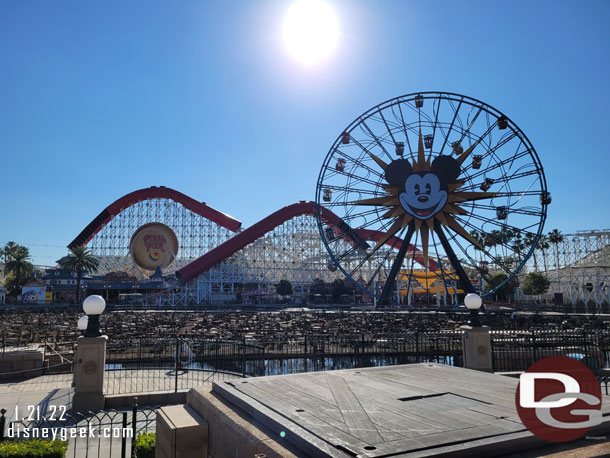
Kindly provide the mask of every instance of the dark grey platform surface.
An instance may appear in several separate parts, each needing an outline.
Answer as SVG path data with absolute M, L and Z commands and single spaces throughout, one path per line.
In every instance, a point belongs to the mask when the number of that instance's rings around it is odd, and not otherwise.
M 306 456 L 367 457 L 400 456 L 492 456 L 538 446 L 542 443 L 527 431 L 517 416 L 514 399 L 518 379 L 437 364 L 418 364 L 267 377 L 219 382 L 214 384 L 213 392 L 240 408 L 278 434 L 283 431 L 286 436 L 280 440 L 289 442 L 302 450 Z M 609 400 L 606 395 L 604 400 L 605 424 L 607 428 L 610 412 Z

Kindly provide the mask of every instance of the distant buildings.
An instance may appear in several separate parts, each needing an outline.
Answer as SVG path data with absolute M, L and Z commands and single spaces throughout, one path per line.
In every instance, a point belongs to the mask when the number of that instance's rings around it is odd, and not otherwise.
M 102 295 L 109 303 L 120 303 L 133 302 L 140 297 L 161 292 L 168 287 L 166 280 L 175 280 L 174 276 L 164 277 L 159 268 L 149 278 L 139 279 L 125 272 L 109 272 L 102 275 L 96 275 L 82 274 L 80 283 L 81 291 L 81 298 L 94 294 Z M 20 296 L 16 298 L 11 296 L 8 301 L 13 303 L 16 299 L 19 303 L 30 304 L 70 304 L 74 302 L 76 296 L 77 280 L 76 273 L 67 271 L 61 268 L 45 268 L 43 274 L 35 270 L 34 277 L 28 280 L 21 289 Z M 7 291 L 5 287 L 0 285 L 0 304 L 7 303 Z
M 36 277 L 34 277 L 26 282 L 22 288 L 22 292 L 21 295 L 23 303 L 32 304 L 41 304 L 50 303 L 52 299 L 52 294 L 49 292 L 47 292 L 47 287 L 44 282 Z
M 77 277 L 76 273 L 70 272 L 60 268 L 51 268 L 45 270 L 42 280 L 52 296 L 49 302 L 62 303 L 74 301 L 76 295 Z M 88 275 L 84 274 L 81 277 L 81 288 L 86 288 L 86 286 L 92 277 Z
M 134 294 L 149 294 L 161 291 L 164 287 L 164 280 L 159 270 L 148 279 L 139 279 L 124 272 L 110 272 L 103 275 L 92 275 L 82 274 L 81 279 L 81 288 L 84 292 L 81 297 L 93 294 L 101 295 L 109 302 L 120 302 L 124 300 L 131 299 Z M 59 268 L 51 268 L 46 270 L 41 279 L 48 292 L 52 293 L 52 299 L 46 302 L 61 303 L 70 303 L 74 301 L 76 295 L 77 279 L 76 273 Z

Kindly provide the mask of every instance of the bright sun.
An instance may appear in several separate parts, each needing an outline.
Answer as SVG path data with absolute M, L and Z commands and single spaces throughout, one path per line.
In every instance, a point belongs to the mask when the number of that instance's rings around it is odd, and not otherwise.
M 335 49 L 338 43 L 339 32 L 337 17 L 331 6 L 322 0 L 298 0 L 290 6 L 285 17 L 282 31 L 285 45 L 291 54 L 305 65 L 313 65 L 325 60 Z

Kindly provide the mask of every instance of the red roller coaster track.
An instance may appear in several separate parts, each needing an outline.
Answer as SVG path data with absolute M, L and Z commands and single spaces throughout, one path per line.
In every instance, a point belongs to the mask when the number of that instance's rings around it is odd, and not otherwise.
M 199 215 L 208 219 L 213 222 L 234 232 L 238 230 L 241 226 L 241 222 L 228 215 L 173 189 L 162 186 L 156 187 L 152 187 L 138 190 L 128 194 L 120 198 L 111 204 L 98 215 L 68 246 L 69 248 L 86 245 L 99 231 L 124 209 L 138 202 L 153 199 L 170 199 L 182 205 L 186 208 Z
M 316 203 L 312 202 L 301 201 L 301 202 L 286 206 L 275 212 L 223 243 L 176 272 L 183 281 L 189 281 L 201 274 L 245 247 L 283 223 L 295 217 L 303 215 L 314 215 Z M 342 222 L 340 218 L 328 209 L 321 207 L 321 217 L 329 225 L 339 227 Z M 371 230 L 360 229 L 355 231 L 358 236 L 365 240 L 378 241 L 384 234 L 380 232 Z M 402 241 L 393 237 L 385 243 L 400 249 Z M 429 259 L 429 269 L 435 271 L 437 267 L 435 260 Z M 416 254 L 415 258 L 418 263 L 424 265 L 424 259 Z M 410 244 L 408 251 L 412 253 L 416 252 L 416 247 Z
M 138 202 L 146 200 L 164 198 L 173 200 L 188 209 L 231 231 L 236 232 L 241 226 L 241 222 L 186 195 L 170 188 L 161 186 L 138 190 L 124 196 L 114 202 L 101 212 L 68 246 L 69 248 L 86 245 L 99 231 L 124 209 Z M 184 281 L 189 281 L 226 259 L 283 223 L 295 217 L 302 215 L 314 215 L 316 203 L 302 201 L 297 203 L 284 207 L 261 220 L 182 268 L 176 272 Z M 358 244 L 358 238 L 368 241 L 379 241 L 384 234 L 381 232 L 364 229 L 355 229 L 351 237 L 347 235 L 347 239 L 352 239 L 352 243 Z M 326 224 L 341 229 L 351 231 L 341 219 L 328 209 L 321 207 L 321 215 Z M 385 243 L 400 250 L 402 240 L 392 237 Z M 437 267 L 435 260 L 429 259 L 428 269 L 435 271 Z M 424 265 L 424 259 L 416 254 L 415 259 L 419 264 Z M 417 253 L 416 247 L 410 244 L 408 251 L 412 253 Z

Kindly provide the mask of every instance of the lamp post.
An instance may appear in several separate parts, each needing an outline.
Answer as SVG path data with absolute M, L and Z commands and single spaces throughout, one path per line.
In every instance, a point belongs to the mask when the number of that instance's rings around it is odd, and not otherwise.
M 464 367 L 467 368 L 489 372 L 493 372 L 493 365 L 491 347 L 491 341 L 488 326 L 483 326 L 480 321 L 479 310 L 482 305 L 482 299 L 478 294 L 470 293 L 464 299 L 464 304 L 470 311 L 471 319 L 468 325 L 461 326 L 463 333 L 462 343 L 463 347 L 463 359 Z
M 84 336 L 87 337 L 98 337 L 102 335 L 100 330 L 99 321 L 99 316 L 104 310 L 106 306 L 105 300 L 100 295 L 93 295 L 87 297 L 83 303 L 83 309 L 88 317 L 88 321 Z
M 97 411 L 103 409 L 105 402 L 105 397 L 103 392 L 107 336 L 101 335 L 99 323 L 99 315 L 104 311 L 106 304 L 105 300 L 99 295 L 87 296 L 83 303 L 83 309 L 86 315 L 78 319 L 77 328 L 84 331 L 84 335 L 77 338 L 74 354 L 74 372 L 73 385 L 75 390 L 72 401 L 72 411 L 77 412 Z
M 479 315 L 479 310 L 482 305 L 482 299 L 478 294 L 470 293 L 465 296 L 464 301 L 465 306 L 470 310 L 470 318 L 471 316 L 470 324 L 471 326 L 478 327 L 482 326 Z

